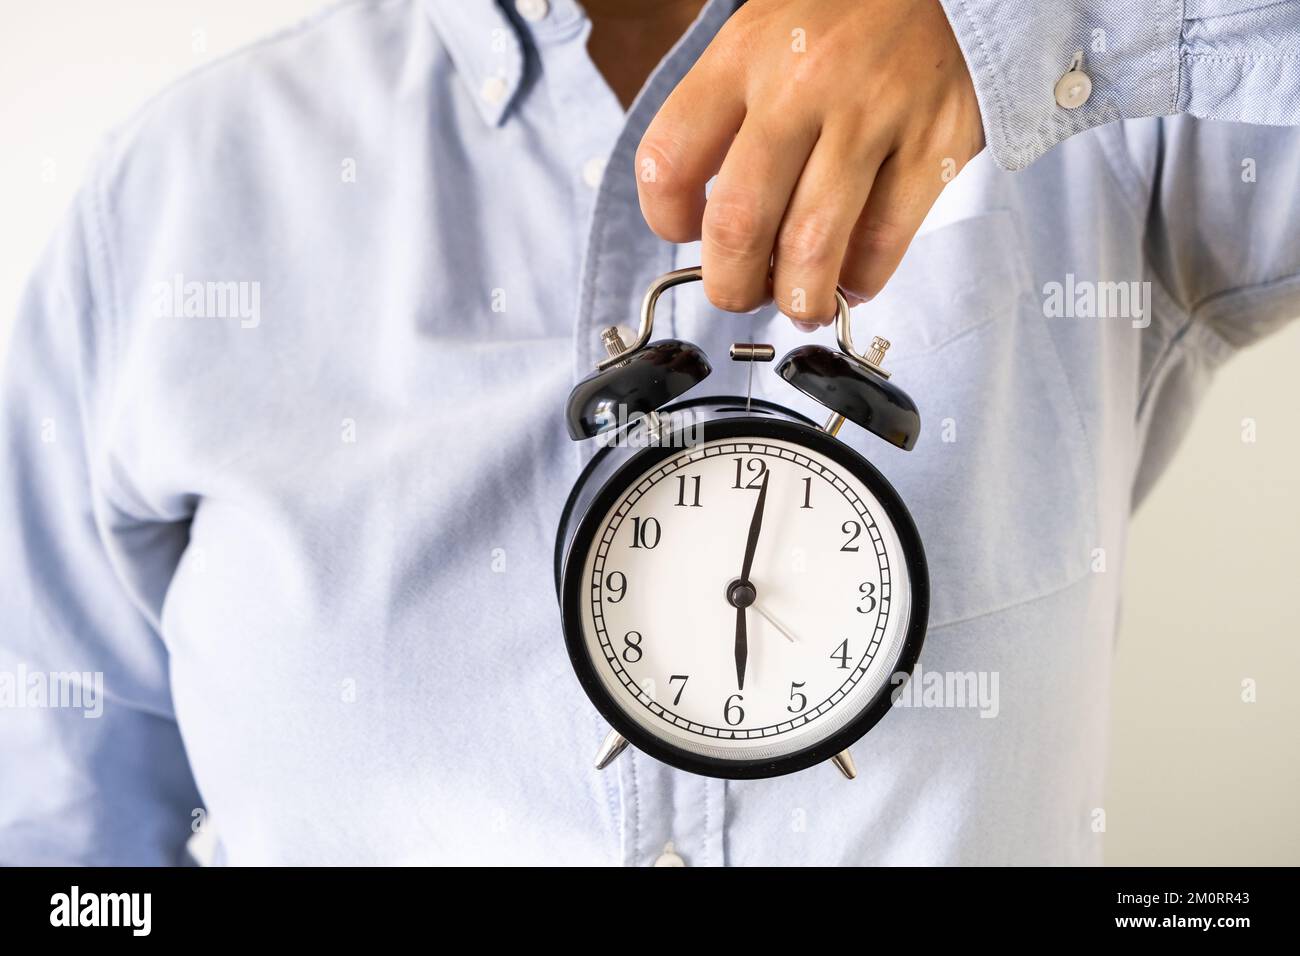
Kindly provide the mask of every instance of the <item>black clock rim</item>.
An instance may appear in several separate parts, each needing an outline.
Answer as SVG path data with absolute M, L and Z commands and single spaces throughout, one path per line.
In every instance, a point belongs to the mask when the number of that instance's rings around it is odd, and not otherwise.
M 637 475 L 683 450 L 671 445 L 643 449 L 621 465 L 594 497 L 579 520 L 567 548 L 561 583 L 562 624 L 569 658 L 583 691 L 606 721 L 635 748 L 668 765 L 697 774 L 724 779 L 759 779 L 787 775 L 823 762 L 854 745 L 890 711 L 896 684 L 886 681 L 858 716 L 823 741 L 779 758 L 755 760 L 731 760 L 692 753 L 656 737 L 625 713 L 605 688 L 587 651 L 581 623 L 582 569 L 600 520 Z M 901 652 L 891 674 L 912 673 L 922 648 L 928 622 L 929 602 L 928 566 L 914 521 L 894 488 L 874 466 L 855 450 L 812 425 L 800 422 L 743 416 L 704 421 L 700 427 L 701 441 L 743 437 L 783 439 L 812 448 L 853 473 L 873 492 L 895 528 L 912 584 L 912 605 Z M 721 404 L 729 399 L 711 398 L 709 404 Z

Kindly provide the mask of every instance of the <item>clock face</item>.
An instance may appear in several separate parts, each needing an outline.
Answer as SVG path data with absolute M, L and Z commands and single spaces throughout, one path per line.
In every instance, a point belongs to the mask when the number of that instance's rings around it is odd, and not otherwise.
M 821 745 L 854 724 L 864 730 L 878 718 L 909 636 L 914 584 L 899 532 L 882 502 L 862 476 L 870 467 L 849 468 L 853 453 L 832 455 L 784 437 L 746 437 L 709 440 L 664 457 L 625 485 L 594 526 L 583 564 L 580 597 L 582 641 L 598 682 L 621 714 L 668 749 L 711 763 L 776 761 Z M 894 493 L 878 478 L 881 495 Z

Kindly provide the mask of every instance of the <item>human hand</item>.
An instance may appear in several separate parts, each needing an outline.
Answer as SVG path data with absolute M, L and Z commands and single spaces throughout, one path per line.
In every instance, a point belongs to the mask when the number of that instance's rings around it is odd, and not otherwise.
M 750 312 L 773 298 L 795 324 L 809 332 L 834 320 L 837 281 L 854 305 L 877 294 L 892 274 L 943 186 L 985 145 L 981 117 L 966 63 L 938 0 L 749 0 L 726 24 L 663 105 L 642 140 L 636 157 L 640 204 L 648 224 L 661 238 L 678 243 L 702 239 L 703 282 L 707 297 L 716 307 L 733 312 Z M 716 173 L 717 179 L 706 202 L 705 185 Z

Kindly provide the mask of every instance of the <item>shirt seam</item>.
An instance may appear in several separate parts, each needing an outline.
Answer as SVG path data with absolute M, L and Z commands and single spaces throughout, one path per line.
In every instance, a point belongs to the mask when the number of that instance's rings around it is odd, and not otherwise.
M 633 866 L 639 866 L 641 858 L 641 817 L 639 787 L 636 769 L 636 754 L 629 754 L 629 772 L 631 787 L 633 826 L 633 841 L 631 858 L 628 862 Z
M 165 85 L 142 103 L 118 127 L 129 126 L 133 120 L 145 115 L 159 101 L 200 78 L 234 61 L 280 43 L 294 39 L 319 27 L 336 16 L 354 9 L 373 12 L 393 6 L 408 4 L 412 0 L 337 0 L 339 1 L 306 17 L 299 22 L 252 41 L 189 70 Z
M 710 865 L 711 858 L 711 834 L 712 830 L 711 819 L 711 804 L 709 782 L 706 778 L 702 787 L 704 807 L 704 837 L 702 841 L 702 861 L 705 866 Z
M 1293 273 L 1281 277 L 1225 290 L 1211 294 L 1198 301 L 1192 311 L 1192 319 L 1199 327 L 1199 331 L 1213 340 L 1220 350 L 1225 350 L 1229 356 L 1252 343 L 1238 343 L 1223 334 L 1219 324 L 1231 321 L 1242 314 L 1251 301 L 1267 298 L 1280 292 L 1284 293 L 1294 286 L 1300 286 L 1300 273 Z M 1216 351 L 1215 356 L 1222 359 L 1222 355 Z
M 938 631 L 1016 609 L 1042 601 L 1071 589 L 1088 579 L 1094 572 L 1087 570 L 1059 585 L 1030 596 L 1013 600 L 986 610 L 940 623 L 927 625 L 927 634 L 933 634 Z
M 1174 68 L 1174 81 L 1171 93 L 1170 109 L 1173 114 L 1178 113 L 1179 105 L 1183 100 L 1182 93 L 1184 78 L 1184 63 L 1187 53 L 1184 37 L 1188 21 L 1186 5 L 1188 0 L 1180 0 L 1178 7 L 1180 25 L 1175 43 Z
M 1193 60 L 1199 60 L 1213 62 L 1221 61 L 1226 62 L 1248 62 L 1252 63 L 1265 62 L 1275 63 L 1290 62 L 1300 60 L 1300 54 L 1281 54 L 1277 55 L 1257 54 L 1246 54 L 1196 53 L 1184 51 L 1181 58 L 1182 61 Z
M 1195 308 L 1186 308 L 1178 302 L 1166 278 L 1156 266 L 1150 251 L 1150 234 L 1144 224 L 1149 220 L 1149 209 L 1144 209 L 1138 201 L 1145 191 L 1148 207 L 1152 199 L 1151 191 L 1145 188 L 1143 178 L 1126 146 L 1105 140 L 1121 135 L 1117 128 L 1112 127 L 1116 132 L 1103 131 L 1101 152 L 1104 166 L 1124 194 L 1141 235 L 1141 253 L 1144 272 L 1152 277 L 1154 291 L 1161 301 L 1161 316 L 1170 315 L 1181 322 L 1161 348 L 1148 373 L 1138 382 L 1138 399 L 1135 410 L 1135 420 L 1141 420 L 1151 391 L 1169 361 L 1175 347 L 1185 334 L 1193 321 Z M 1156 302 L 1150 304 L 1152 329 L 1159 327 L 1155 321 Z M 1164 118 L 1156 117 L 1155 122 L 1162 123 Z
M 610 821 L 612 832 L 618 852 L 618 857 L 624 857 L 622 815 L 619 805 L 618 795 L 618 788 L 615 782 L 618 773 L 609 774 L 599 773 L 600 779 L 606 798 L 606 802 L 610 815 Z M 605 728 L 598 713 L 593 714 L 596 725 L 598 739 L 604 739 L 599 735 L 608 733 L 608 728 Z
M 93 419 L 88 415 L 85 422 L 87 479 L 93 492 L 98 492 L 107 506 L 138 522 L 158 521 L 153 508 L 119 480 L 117 472 L 108 464 L 113 459 L 105 444 L 118 407 L 119 375 L 126 358 L 126 333 L 121 318 L 125 314 L 114 245 L 110 237 L 109 192 L 105 162 L 98 162 L 87 179 L 84 235 L 88 256 L 87 282 L 90 292 L 90 319 L 106 347 L 96 363 L 96 392 Z M 156 623 L 147 609 L 140 607 L 141 613 L 152 624 Z M 100 526 L 100 535 L 107 535 L 106 529 Z
M 98 484 L 95 459 L 91 453 L 90 429 L 100 430 L 105 423 L 97 419 L 116 408 L 117 375 L 122 359 L 121 331 L 118 326 L 118 318 L 122 313 L 119 298 L 119 290 L 107 223 L 107 189 L 104 179 L 105 171 L 101 161 L 90 175 L 86 196 L 87 214 L 84 220 L 83 237 L 88 253 L 88 284 L 90 299 L 91 322 L 99 319 L 100 332 L 107 346 L 98 371 L 102 394 L 100 406 L 95 411 L 96 422 L 87 422 L 87 455 L 88 477 L 92 484 Z
M 1157 383 L 1162 380 L 1164 369 L 1168 366 L 1175 351 L 1192 326 L 1194 320 L 1188 316 L 1163 346 L 1144 381 L 1140 385 L 1138 400 L 1134 412 L 1134 420 L 1139 423 L 1145 416 L 1152 391 Z
M 1239 351 L 1241 347 L 1225 337 L 1215 325 L 1215 321 L 1223 321 L 1240 312 L 1238 308 L 1219 308 L 1219 303 L 1235 304 L 1286 288 L 1289 284 L 1300 283 L 1300 272 L 1281 277 L 1221 291 L 1206 296 L 1186 310 L 1180 309 L 1186 319 L 1169 339 L 1142 386 L 1134 420 L 1140 421 L 1146 410 L 1152 389 L 1162 377 L 1162 372 L 1171 364 L 1178 349 L 1193 330 L 1212 339 L 1230 352 Z

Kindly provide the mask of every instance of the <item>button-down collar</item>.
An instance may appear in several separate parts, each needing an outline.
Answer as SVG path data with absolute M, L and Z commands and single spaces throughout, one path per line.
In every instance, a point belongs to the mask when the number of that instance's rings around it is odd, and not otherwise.
M 424 8 L 442 38 L 457 69 L 462 76 L 484 121 L 493 126 L 499 125 L 505 118 L 524 79 L 525 69 L 524 47 L 520 34 L 525 29 L 540 37 L 574 29 L 587 18 L 575 0 L 550 0 L 544 16 L 531 20 L 513 9 L 508 10 L 495 0 L 423 0 Z
M 523 78 L 524 64 L 523 48 L 514 25 L 494 0 L 424 0 L 424 7 L 443 40 L 456 68 L 465 80 L 479 113 L 489 125 L 500 125 Z

